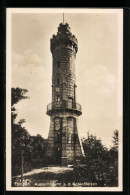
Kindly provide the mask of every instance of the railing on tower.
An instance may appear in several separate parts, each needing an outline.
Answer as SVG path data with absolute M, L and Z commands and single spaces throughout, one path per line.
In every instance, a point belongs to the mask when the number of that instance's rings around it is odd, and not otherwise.
M 73 103 L 69 101 L 64 101 L 66 100 L 62 101 L 59 101 L 51 103 L 47 105 L 47 113 L 51 112 L 50 111 L 62 109 L 69 109 L 75 111 L 82 112 L 82 108 L 80 104 L 78 103 Z

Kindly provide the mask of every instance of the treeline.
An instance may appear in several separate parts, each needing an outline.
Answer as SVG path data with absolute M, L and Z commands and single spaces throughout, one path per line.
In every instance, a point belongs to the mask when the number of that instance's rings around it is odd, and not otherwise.
M 12 102 L 11 112 L 11 116 L 12 122 L 11 120 L 12 130 L 12 176 L 21 174 L 22 165 L 22 161 L 23 159 L 24 168 L 24 172 L 30 171 L 30 170 L 34 168 L 38 168 L 45 165 L 46 161 L 45 163 L 46 157 L 45 159 L 47 144 L 47 140 L 43 138 L 42 137 L 42 136 L 38 134 L 37 136 L 31 136 L 25 128 L 24 126 L 23 128 L 23 124 L 25 121 L 26 120 L 22 119 L 16 123 L 16 116 L 17 118 L 16 110 L 14 106 L 21 100 L 24 99 L 28 99 L 29 97 L 24 95 L 28 92 L 26 89 L 16 88 L 12 88 L 11 95 L 12 95 L 12 99 L 11 104 Z
M 118 186 L 118 130 L 115 130 L 113 133 L 112 142 L 113 140 L 113 146 L 110 147 L 110 149 L 106 148 L 102 143 L 101 139 L 97 139 L 97 137 L 92 135 L 88 135 L 88 138 L 84 138 L 82 141 L 84 151 L 85 155 L 82 160 L 82 162 L 80 165 L 76 165 L 74 169 L 76 175 L 79 182 L 88 181 L 88 182 L 97 183 L 97 186 L 110 186 L 108 187 Z

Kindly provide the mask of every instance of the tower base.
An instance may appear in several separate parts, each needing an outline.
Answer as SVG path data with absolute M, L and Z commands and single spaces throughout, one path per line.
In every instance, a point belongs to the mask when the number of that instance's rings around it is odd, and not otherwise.
M 68 166 L 68 157 L 61 157 L 61 166 Z
M 77 125 L 77 115 L 73 113 L 67 112 L 63 113 L 55 113 L 55 115 L 51 117 L 50 129 L 48 139 L 48 147 L 46 155 L 49 160 L 48 163 L 53 165 L 60 166 L 66 166 L 75 164 L 75 161 L 83 156 L 83 152 L 82 145 L 79 138 L 78 134 Z

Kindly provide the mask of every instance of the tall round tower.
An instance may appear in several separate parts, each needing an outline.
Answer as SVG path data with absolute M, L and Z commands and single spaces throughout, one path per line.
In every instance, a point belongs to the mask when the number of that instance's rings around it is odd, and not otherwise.
M 77 122 L 78 116 L 82 114 L 81 105 L 76 102 L 76 97 L 75 64 L 76 54 L 78 50 L 78 42 L 75 36 L 70 32 L 70 28 L 68 24 L 63 24 L 61 23 L 58 28 L 57 35 L 53 35 L 51 41 L 50 48 L 52 55 L 53 60 L 52 81 L 52 103 L 48 104 L 47 109 L 47 115 L 49 115 L 51 120 L 48 141 L 47 157 L 49 161 L 49 163 L 59 165 L 65 166 L 69 164 L 73 164 L 75 160 L 79 158 L 83 155 L 81 146 L 78 134 L 77 126 Z

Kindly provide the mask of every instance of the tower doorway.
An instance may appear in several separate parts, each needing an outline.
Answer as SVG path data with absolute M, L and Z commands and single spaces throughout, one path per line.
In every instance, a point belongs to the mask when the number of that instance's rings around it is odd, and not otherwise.
M 56 147 L 55 152 L 55 164 L 57 165 L 61 165 L 61 149 L 62 148 Z
M 62 153 L 61 152 L 62 138 L 61 133 L 62 123 L 62 119 L 59 117 L 58 117 L 54 119 L 55 128 L 54 129 L 54 137 L 55 143 L 54 141 L 55 149 L 55 164 L 57 165 L 61 165 L 61 157 Z

